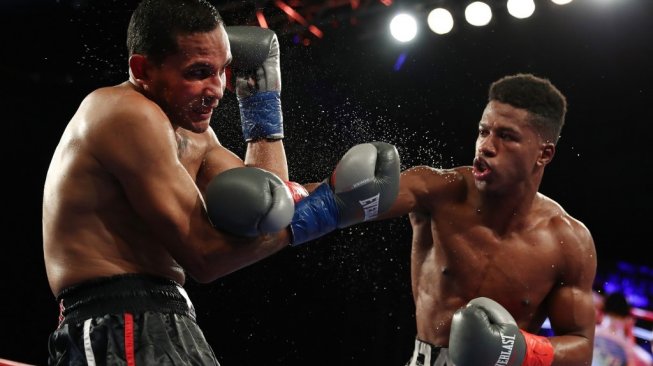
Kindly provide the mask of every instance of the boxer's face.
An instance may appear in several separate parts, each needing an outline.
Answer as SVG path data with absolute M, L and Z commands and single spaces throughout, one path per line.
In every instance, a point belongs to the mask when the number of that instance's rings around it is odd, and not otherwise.
M 476 150 L 473 169 L 476 184 L 479 189 L 498 192 L 513 190 L 516 184 L 528 183 L 535 170 L 542 152 L 543 142 L 536 130 L 529 122 L 529 113 L 524 109 L 516 108 L 508 104 L 495 101 L 490 101 L 486 107 L 479 123 L 479 131 L 476 142 Z
M 200 133 L 205 131 L 208 127 L 213 110 L 218 106 L 219 101 L 223 96 L 226 83 L 225 69 L 231 60 L 231 53 L 227 35 L 222 25 L 210 32 L 179 35 L 177 37 L 179 52 L 166 57 L 163 63 L 159 66 L 154 68 L 151 80 L 151 89 L 155 99 L 160 105 L 174 124 L 191 131 Z

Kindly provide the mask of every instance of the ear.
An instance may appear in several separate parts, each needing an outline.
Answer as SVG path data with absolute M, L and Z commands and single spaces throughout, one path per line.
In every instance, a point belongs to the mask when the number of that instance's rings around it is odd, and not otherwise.
M 147 83 L 148 79 L 148 62 L 147 58 L 143 55 L 139 54 L 133 54 L 129 59 L 129 65 L 130 75 L 136 84 L 143 86 Z
M 537 164 L 541 166 L 544 166 L 551 162 L 552 159 L 555 154 L 555 144 L 551 142 L 546 142 L 542 144 L 541 149 L 540 155 L 538 159 Z

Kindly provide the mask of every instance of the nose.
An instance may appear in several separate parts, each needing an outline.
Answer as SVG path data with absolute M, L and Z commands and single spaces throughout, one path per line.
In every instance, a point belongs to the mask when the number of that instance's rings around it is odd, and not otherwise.
M 491 137 L 479 137 L 477 141 L 477 148 L 479 155 L 488 157 L 489 156 L 495 156 L 496 154 L 496 148 L 493 142 Z
M 226 81 L 224 73 L 222 74 L 217 74 L 212 77 L 207 79 L 207 83 L 205 89 L 205 96 L 210 98 L 219 100 L 223 97 L 226 84 Z

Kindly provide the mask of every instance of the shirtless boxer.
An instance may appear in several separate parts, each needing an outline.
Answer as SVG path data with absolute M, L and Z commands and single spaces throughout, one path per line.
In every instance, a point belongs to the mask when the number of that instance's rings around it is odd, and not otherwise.
M 227 31 L 216 9 L 206 0 L 144 0 L 133 13 L 128 29 L 129 79 L 124 83 L 92 91 L 83 101 L 66 128 L 55 151 L 45 181 L 43 201 L 43 232 L 45 265 L 50 287 L 60 306 L 59 325 L 49 338 L 49 364 L 212 365 L 220 364 L 195 321 L 194 309 L 183 287 L 187 274 L 200 282 L 208 282 L 260 260 L 289 245 L 301 244 L 335 229 L 373 219 L 394 201 L 398 189 L 399 161 L 395 146 L 379 142 L 360 144 L 349 150 L 338 164 L 333 175 L 308 195 L 299 184 L 288 182 L 280 101 L 279 43 L 274 32 L 256 27 L 235 27 Z M 209 121 L 225 90 L 226 68 L 230 67 L 240 108 L 243 133 L 248 145 L 244 162 L 220 144 Z M 295 204 L 292 197 L 303 200 Z
M 417 333 L 414 352 L 408 365 L 488 366 L 493 365 L 590 365 L 595 324 L 592 291 L 597 262 L 593 240 L 588 229 L 553 200 L 538 192 L 545 168 L 553 158 L 566 111 L 566 98 L 547 80 L 528 74 L 518 74 L 502 78 L 491 85 L 488 102 L 479 122 L 474 165 L 445 169 L 418 166 L 402 171 L 399 196 L 392 207 L 382 218 L 396 217 L 408 213 L 413 231 L 411 262 L 412 287 L 416 312 Z M 556 335 L 549 338 L 536 336 L 547 316 Z

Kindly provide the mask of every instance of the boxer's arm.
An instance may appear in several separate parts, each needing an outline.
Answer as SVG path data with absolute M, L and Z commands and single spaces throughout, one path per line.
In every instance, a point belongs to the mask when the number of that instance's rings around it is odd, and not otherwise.
M 196 183 L 200 191 L 204 194 L 209 183 L 215 176 L 229 169 L 239 167 L 245 166 L 243 160 L 220 143 L 213 129 L 211 127 L 206 131 L 207 147 L 204 155 L 203 160 L 197 175 Z
M 158 109 L 148 103 L 133 100 L 125 103 L 131 109 L 103 125 L 94 136 L 94 152 L 98 160 L 121 184 L 129 203 L 175 260 L 193 277 L 201 282 L 208 282 L 262 259 L 287 246 L 290 238 L 285 230 L 275 234 L 249 238 L 232 236 L 216 230 L 208 219 L 203 198 L 196 184 L 177 158 L 176 140 L 172 129 L 163 127 L 168 125 L 166 116 Z
M 238 99 L 243 136 L 247 144 L 247 148 L 244 161 L 247 166 L 262 168 L 275 174 L 284 181 L 288 180 L 287 160 L 283 143 L 284 132 L 283 125 L 283 116 L 281 106 L 281 89 L 280 50 L 277 36 L 272 30 L 253 26 L 231 26 L 226 28 L 230 43 L 233 59 L 229 69 L 229 78 L 228 83 L 235 92 Z
M 379 216 L 376 220 L 380 220 L 402 216 L 411 212 L 417 208 L 419 202 L 419 198 L 423 193 L 427 192 L 429 186 L 421 168 L 423 167 L 413 167 L 402 172 L 400 176 L 400 181 L 398 195 L 389 210 Z
M 284 145 L 282 139 L 274 140 L 259 139 L 254 141 L 247 142 L 247 148 L 244 161 L 245 165 L 264 169 L 273 173 L 286 182 L 289 178 L 286 155 Z
M 297 183 L 293 182 L 287 180 L 287 172 L 283 175 L 276 174 L 278 171 L 269 170 L 264 168 L 265 164 L 248 164 L 242 160 L 236 155 L 221 145 L 213 130 L 209 128 L 207 137 L 209 140 L 207 145 L 208 147 L 196 180 L 198 187 L 204 195 L 208 185 L 214 177 L 227 170 L 232 168 L 245 166 L 256 167 L 269 171 L 284 181 L 288 186 L 296 203 L 301 198 L 307 194 L 306 189 L 310 189 L 314 184 L 307 184 L 305 188 Z M 281 159 L 285 166 L 285 154 L 282 147 L 278 150 L 272 147 L 265 147 L 277 143 L 281 144 L 282 140 L 273 141 L 260 140 L 248 143 L 262 156 L 258 159 L 264 160 L 273 159 Z M 284 155 L 279 158 L 278 153 Z
M 464 187 L 465 182 L 460 173 L 454 170 L 446 170 L 438 169 L 426 166 L 416 166 L 405 170 L 401 173 L 400 178 L 399 192 L 397 197 L 390 209 L 378 217 L 377 220 L 387 219 L 402 216 L 414 211 L 429 212 L 439 205 L 449 201 L 457 195 Z
M 553 289 L 547 300 L 549 320 L 556 336 L 550 338 L 555 350 L 555 360 L 554 365 L 572 365 L 589 364 L 592 356 L 595 325 L 595 314 L 592 291 L 592 287 L 596 272 L 596 253 L 594 243 L 590 233 L 584 225 L 570 217 L 552 221 L 553 229 L 559 236 L 558 242 L 562 242 L 560 256 L 566 260 L 565 267 L 558 282 L 562 284 Z

